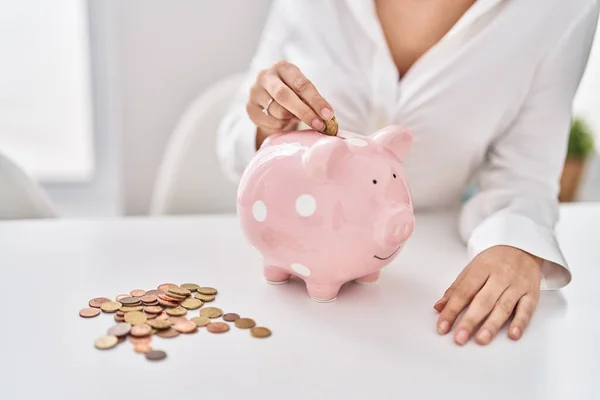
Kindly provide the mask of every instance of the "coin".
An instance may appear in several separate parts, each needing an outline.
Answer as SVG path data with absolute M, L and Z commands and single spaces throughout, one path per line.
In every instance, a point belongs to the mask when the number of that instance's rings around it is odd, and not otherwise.
M 185 283 L 181 285 L 180 286 L 180 287 L 188 290 L 192 292 L 197 290 L 199 287 L 199 285 L 192 283 Z
M 141 306 L 121 306 L 119 310 L 125 313 L 126 313 L 134 311 L 140 311 L 144 308 Z
M 155 314 L 160 314 L 163 310 L 163 308 L 158 306 L 148 306 L 143 309 L 146 313 Z
M 189 320 L 185 317 L 181 316 L 170 316 L 168 320 L 170 322 L 173 324 L 179 323 L 182 322 L 186 322 Z
M 167 356 L 165 352 L 163 351 L 157 350 L 153 350 L 149 352 L 145 353 L 146 359 L 153 361 L 156 361 L 164 359 Z
M 147 324 L 137 324 L 139 325 L 134 325 L 131 329 L 130 334 L 133 336 L 138 337 L 150 335 L 152 331 L 152 327 Z
M 109 301 L 103 303 L 100 308 L 105 312 L 110 313 L 116 312 L 121 307 L 121 303 L 113 301 Z
M 184 308 L 191 310 L 197 309 L 201 307 L 204 303 L 200 300 L 193 298 L 188 298 L 182 302 L 181 305 Z
M 118 337 L 125 336 L 129 333 L 131 329 L 131 325 L 127 323 L 118 323 L 109 329 L 107 332 L 108 335 L 112 335 Z
M 206 295 L 216 295 L 217 293 L 217 289 L 210 287 L 200 287 L 197 291 L 198 293 Z
M 146 293 L 146 291 L 141 289 L 135 289 L 130 292 L 130 295 L 133 297 L 139 298 L 145 295 Z
M 123 315 L 121 315 L 115 314 L 114 316 L 114 320 L 117 322 L 124 322 L 125 320 Z
M 168 315 L 173 316 L 182 316 L 186 314 L 187 312 L 187 310 L 181 307 L 177 307 L 175 308 L 167 309 L 166 312 Z
M 146 295 L 150 295 L 157 296 L 161 294 L 164 294 L 164 291 L 160 290 L 150 290 L 146 292 Z
M 109 349 L 117 345 L 118 341 L 117 337 L 113 335 L 106 335 L 97 339 L 94 344 L 97 349 L 106 350 L 104 349 Z
M 144 303 L 151 303 L 156 302 L 158 298 L 154 295 L 149 295 L 147 294 L 139 298 Z
M 209 332 L 214 333 L 223 333 L 229 331 L 229 325 L 223 322 L 212 322 L 206 326 L 206 328 Z
M 331 136 L 336 136 L 338 132 L 339 129 L 338 124 L 335 117 L 332 118 L 332 119 L 328 121 L 324 121 L 325 123 L 325 128 L 323 131 L 324 134 Z
M 124 336 L 122 337 L 118 337 L 118 341 L 117 344 L 123 343 L 125 341 L 125 337 Z
M 196 293 L 195 298 L 204 302 L 209 302 L 214 301 L 215 297 L 214 295 L 207 295 L 199 293 Z
M 158 286 L 158 290 L 162 291 L 163 292 L 167 292 L 169 288 L 173 287 L 177 287 L 178 286 L 172 283 L 165 283 Z
M 196 331 L 197 330 L 197 326 L 194 322 L 190 321 L 187 321 L 183 322 L 183 321 L 177 323 L 173 325 L 173 328 L 179 332 L 184 333 L 191 333 Z
M 147 344 L 151 342 L 151 336 L 137 337 L 129 336 L 129 339 L 128 337 L 129 342 L 135 345 L 145 343 L 143 344 Z
M 145 322 L 151 327 L 160 330 L 167 329 L 171 326 L 171 322 L 167 320 L 162 320 L 155 319 Z
M 144 312 L 144 313 L 146 316 L 147 320 L 151 320 L 156 318 L 157 316 L 157 314 L 151 314 Z
M 199 316 L 191 318 L 191 321 L 195 323 L 198 327 L 202 327 L 206 326 L 210 323 L 210 319 L 207 317 L 202 316 Z
M 171 317 L 163 311 L 162 313 L 158 315 L 156 319 L 159 320 L 167 320 Z
M 251 329 L 251 334 L 253 337 L 260 338 L 265 338 L 271 336 L 271 332 L 268 328 L 264 327 L 255 327 Z
M 188 296 L 191 294 L 190 290 L 184 288 L 176 287 L 170 287 L 168 290 L 167 294 L 172 294 L 176 296 Z
M 125 321 L 133 325 L 136 325 L 143 324 L 147 321 L 147 317 L 146 316 L 143 312 L 138 311 L 134 311 L 125 314 Z
M 170 301 L 179 303 L 185 300 L 186 296 L 181 296 L 169 293 L 167 293 L 161 297 L 164 299 Z
M 126 298 L 131 296 L 128 294 L 121 294 L 116 296 L 115 301 L 120 302 L 121 299 Z
M 252 328 L 256 325 L 254 320 L 249 318 L 240 318 L 234 321 L 235 326 L 241 329 L 245 329 Z
M 178 331 L 171 327 L 167 328 L 169 329 L 161 330 L 160 330 L 155 334 L 158 336 L 162 338 L 172 338 L 178 336 L 180 333 Z
M 119 301 L 122 305 L 129 306 L 136 306 L 141 304 L 141 300 L 135 297 L 125 297 L 119 300 Z
M 102 304 L 111 300 L 110 299 L 103 297 L 99 297 L 97 298 L 91 299 L 88 304 L 90 307 L 99 308 L 100 308 L 101 304 Z
M 140 353 L 144 354 L 149 352 L 152 351 L 152 347 L 148 344 L 144 343 L 139 343 L 134 346 L 134 350 L 136 353 Z
M 167 307 L 177 307 L 178 305 L 178 303 L 163 299 L 164 298 L 159 298 L 158 301 L 160 305 Z
M 119 309 L 120 310 L 116 312 L 116 315 L 123 317 L 124 317 L 125 313 L 126 312 L 124 312 Z
M 216 307 L 207 307 L 200 310 L 199 315 L 202 316 L 207 317 L 212 319 L 220 317 L 223 313 L 222 310 Z
M 82 309 L 79 311 L 79 315 L 84 318 L 89 318 L 98 316 L 100 314 L 100 310 L 96 308 L 93 308 L 89 307 L 91 308 L 86 308 Z
M 241 317 L 238 314 L 234 313 L 228 313 L 223 315 L 223 320 L 229 322 L 233 322 Z

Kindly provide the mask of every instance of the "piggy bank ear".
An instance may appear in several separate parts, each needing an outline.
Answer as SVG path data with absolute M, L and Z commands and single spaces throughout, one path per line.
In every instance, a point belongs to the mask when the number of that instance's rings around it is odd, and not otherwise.
M 348 155 L 348 151 L 347 146 L 343 139 L 328 136 L 320 139 L 315 143 L 304 153 L 302 162 L 305 169 L 312 178 L 320 182 L 325 182 L 329 180 L 336 165 Z
M 386 148 L 396 155 L 400 161 L 403 161 L 409 152 L 412 144 L 413 137 L 412 133 L 403 127 L 399 126 L 389 126 L 378 131 L 372 135 L 373 140 L 384 148 Z

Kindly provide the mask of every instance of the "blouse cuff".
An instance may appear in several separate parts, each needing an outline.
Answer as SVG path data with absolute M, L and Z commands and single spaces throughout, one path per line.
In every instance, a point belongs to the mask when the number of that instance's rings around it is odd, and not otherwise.
M 542 273 L 541 290 L 556 290 L 564 287 L 570 282 L 572 277 L 567 263 L 560 249 L 553 231 L 544 226 L 539 225 L 529 218 L 514 214 L 496 214 L 483 221 L 474 230 L 468 242 L 468 251 L 470 259 L 485 250 L 496 245 L 504 245 L 518 248 L 542 259 Z

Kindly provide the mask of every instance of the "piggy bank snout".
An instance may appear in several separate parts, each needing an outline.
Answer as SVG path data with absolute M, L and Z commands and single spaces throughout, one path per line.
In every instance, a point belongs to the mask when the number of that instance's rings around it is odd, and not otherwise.
M 381 236 L 382 241 L 381 245 L 388 246 L 392 245 L 394 246 L 398 246 L 405 242 L 412 234 L 414 229 L 414 218 L 413 214 L 409 209 L 402 207 L 397 207 L 384 214 L 382 238 Z

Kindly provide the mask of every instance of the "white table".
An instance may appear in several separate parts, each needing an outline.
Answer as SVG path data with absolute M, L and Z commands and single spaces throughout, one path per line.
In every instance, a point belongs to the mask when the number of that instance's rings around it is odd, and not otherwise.
M 505 331 L 487 348 L 472 342 L 461 348 L 453 344 L 451 335 L 443 337 L 436 334 L 433 304 L 465 263 L 465 251 L 455 235 L 453 215 L 418 215 L 416 231 L 403 253 L 385 270 L 378 285 L 369 286 L 350 284 L 343 288 L 336 302 L 324 305 L 311 300 L 300 280 L 279 286 L 268 285 L 263 280 L 258 256 L 247 246 L 234 216 L 181 217 L 160 219 L 72 220 L 0 222 L 0 282 L 2 303 L 0 399 L 129 399 L 203 398 L 218 399 L 434 399 L 600 399 L 600 291 L 600 205 L 589 204 L 564 207 L 558 229 L 560 242 L 575 274 L 571 285 L 562 291 L 544 293 L 530 326 L 519 343 L 506 338 Z M 153 338 L 153 346 L 169 353 L 165 361 L 150 363 L 127 342 L 105 352 L 94 349 L 93 341 L 115 322 L 110 314 L 83 320 L 77 313 L 94 296 L 110 297 L 137 288 L 154 288 L 158 283 L 171 282 L 181 283 L 189 281 L 221 289 L 215 306 L 250 317 L 274 330 L 271 339 L 251 338 L 249 332 L 235 328 L 220 336 L 201 330 L 197 334 L 169 339 Z

